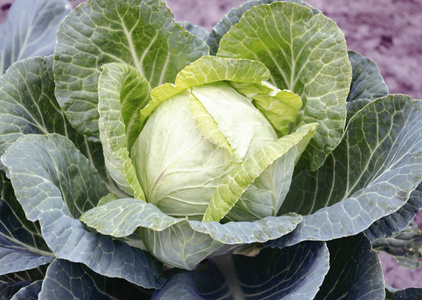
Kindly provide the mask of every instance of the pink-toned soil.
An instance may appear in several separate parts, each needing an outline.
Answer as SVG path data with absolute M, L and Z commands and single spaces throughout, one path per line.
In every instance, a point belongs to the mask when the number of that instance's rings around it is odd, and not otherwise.
M 379 66 L 391 93 L 403 93 L 422 100 L 422 0 L 380 0 L 376 1 L 362 0 L 308 0 L 307 2 L 320 10 L 335 21 L 345 34 L 349 49 L 357 51 L 375 61 Z M 210 30 L 226 12 L 232 8 L 245 2 L 244 0 L 167 0 L 168 4 L 175 14 L 176 20 L 180 21 L 186 20 Z M 384 270 L 386 282 L 393 287 L 402 288 L 413 286 L 422 288 L 422 268 L 415 270 L 407 270 L 397 265 L 391 257 L 381 254 L 381 260 Z M 0 0 L 0 23 L 6 19 L 8 7 L 14 0 Z M 422 213 L 417 218 L 420 229 L 422 225 Z M 72 5 L 76 5 L 84 0 L 71 0 Z

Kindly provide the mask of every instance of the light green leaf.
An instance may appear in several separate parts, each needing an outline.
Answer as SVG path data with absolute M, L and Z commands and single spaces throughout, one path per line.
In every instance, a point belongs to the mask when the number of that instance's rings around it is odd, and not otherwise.
M 197 126 L 204 136 L 213 141 L 212 134 L 217 130 L 222 135 L 221 139 L 225 139 L 229 145 L 230 152 L 234 154 L 237 160 L 241 161 L 252 155 L 261 148 L 277 138 L 274 130 L 268 121 L 252 104 L 251 100 L 240 94 L 228 84 L 224 82 L 214 82 L 216 83 L 206 84 L 192 88 L 192 95 L 200 101 L 209 117 L 216 122 L 213 127 L 204 129 L 209 123 L 199 124 L 203 126 Z
M 298 0 L 250 0 L 243 4 L 232 9 L 222 18 L 218 24 L 214 26 L 214 27 L 209 35 L 207 42 L 210 48 L 210 52 L 213 56 L 217 52 L 221 38 L 225 35 L 234 24 L 238 23 L 240 19 L 246 11 L 255 6 L 263 4 L 269 4 L 275 2 L 281 1 L 297 3 L 311 8 L 316 15 L 319 11 L 306 3 L 302 1 Z
M 257 151 L 256 153 L 239 165 L 234 168 L 217 188 L 203 217 L 203 221 L 219 221 L 228 214 L 229 219 L 238 221 L 242 219 L 250 221 L 252 216 L 259 219 L 269 215 L 275 215 L 281 205 L 285 195 L 287 193 L 290 181 L 293 174 L 293 167 L 304 150 L 317 127 L 317 124 L 304 125 L 294 133 L 281 138 Z M 274 195 L 270 193 L 268 198 L 271 203 L 266 203 L 269 207 L 260 208 L 261 204 L 256 202 L 253 198 L 254 181 L 271 165 L 277 160 L 276 169 L 281 168 L 282 172 L 278 171 L 286 185 L 282 185 L 282 191 Z M 280 196 L 275 203 L 274 196 Z M 234 208 L 233 217 L 229 214 Z M 259 181 L 256 188 L 260 188 Z M 259 202 L 263 201 L 260 197 Z
M 298 95 L 288 90 L 281 90 L 264 81 L 259 84 L 254 83 L 248 84 L 231 83 L 232 86 L 239 92 L 254 100 L 253 103 L 264 115 L 270 122 L 273 127 L 276 131 L 279 137 L 286 135 L 291 131 L 292 123 L 296 121 L 297 114 L 302 105 L 302 101 Z
M 422 102 L 403 95 L 391 95 L 371 102 L 356 114 L 349 122 L 343 141 L 329 157 L 323 167 L 313 172 L 304 172 L 293 179 L 291 189 L 278 213 L 295 212 L 305 216 L 303 222 L 289 235 L 277 242 L 281 245 L 296 243 L 306 239 L 321 240 L 328 240 L 356 234 L 366 229 L 377 220 L 395 212 L 407 202 L 411 194 L 422 180 L 422 140 L 421 136 Z
M 294 129 L 304 124 L 318 122 L 320 126 L 302 157 L 297 167 L 297 172 L 309 168 L 313 170 L 319 168 L 324 162 L 326 157 L 337 145 L 341 140 L 346 119 L 346 100 L 351 80 L 351 68 L 347 53 L 346 43 L 343 34 L 334 22 L 321 14 L 316 14 L 309 8 L 298 4 L 285 2 L 278 2 L 267 5 L 256 6 L 247 11 L 237 24 L 233 25 L 221 40 L 217 56 L 224 57 L 253 59 L 264 63 L 269 69 L 271 73 L 270 83 L 280 89 L 289 89 L 301 97 L 303 105 L 298 115 Z
M 100 138 L 102 143 L 106 166 L 110 175 L 121 189 L 128 194 L 134 196 L 139 199 L 145 200 L 145 196 L 139 183 L 131 160 L 129 156 L 129 152 L 133 145 L 141 130 L 140 110 L 147 104 L 150 99 L 150 88 L 148 83 L 138 70 L 126 64 L 114 63 L 103 65 L 103 71 L 99 78 L 99 100 L 98 109 L 100 116 L 99 120 Z
M 73 141 L 78 149 L 89 159 L 90 163 L 96 167 L 101 174 L 103 179 L 108 181 L 107 174 L 104 166 L 104 162 L 101 144 L 90 142 L 85 137 L 74 130 L 67 121 L 65 115 L 61 110 L 54 95 L 55 88 L 52 69 L 53 59 L 52 55 L 44 58 L 39 57 L 26 59 L 15 63 L 0 79 L 0 155 L 4 153 L 7 148 L 20 137 L 27 134 L 38 134 L 57 133 L 67 137 Z M 113 184 L 108 184 L 111 188 Z
M 119 199 L 119 196 L 115 195 L 117 194 L 109 193 L 108 195 L 104 196 L 98 201 L 97 206 L 100 206 L 109 202 Z
M 56 32 L 60 22 L 71 10 L 71 6 L 69 2 L 65 0 L 15 0 L 8 13 L 6 22 L 0 25 L 0 76 L 15 62 L 29 57 L 42 56 L 53 54 L 56 38 Z
M 121 237 L 128 236 L 135 232 L 140 232 L 145 245 L 150 253 L 161 261 L 172 266 L 187 269 L 192 269 L 204 259 L 209 256 L 225 253 L 238 246 L 232 246 L 224 245 L 219 242 L 212 239 L 209 235 L 194 231 L 189 224 L 186 219 L 177 219 L 169 216 L 161 212 L 158 208 L 151 204 L 135 199 L 119 199 L 100 206 L 89 211 L 82 215 L 81 220 L 88 226 L 103 234 L 111 235 L 115 237 Z
M 258 83 L 266 80 L 271 76 L 265 65 L 259 62 L 246 59 L 233 59 L 221 58 L 213 56 L 204 56 L 194 62 L 178 73 L 174 84 L 168 83 L 162 85 L 155 88 L 151 91 L 152 100 L 141 112 L 142 120 L 146 120 L 147 118 L 161 102 L 189 88 L 221 81 L 226 81 L 244 83 Z
M 269 78 L 270 74 L 265 65 L 257 61 L 246 59 L 235 59 L 210 56 L 205 56 L 186 67 L 179 73 L 176 79 L 176 86 L 178 85 L 190 87 L 198 86 L 209 83 L 221 81 L 257 83 Z
M 152 87 L 168 82 L 174 82 L 177 73 L 187 65 L 202 56 L 208 54 L 208 48 L 204 41 L 186 31 L 174 21 L 174 16 L 168 8 L 163 0 L 131 0 L 119 1 L 93 0 L 87 3 L 82 3 L 62 22 L 58 30 L 54 69 L 57 88 L 56 93 L 60 104 L 66 113 L 72 125 L 80 131 L 94 139 L 98 139 L 99 134 L 97 105 L 98 101 L 97 86 L 100 73 L 100 67 L 106 63 L 115 62 L 126 63 L 134 67 L 145 77 Z
M 172 225 L 182 221 L 186 219 L 177 219 L 169 216 L 160 211 L 157 207 L 149 203 L 136 199 L 124 198 L 126 199 L 118 199 L 96 207 L 84 213 L 79 219 L 88 226 L 103 234 L 110 235 L 116 237 L 123 237 L 131 235 L 139 227 L 147 228 L 158 231 L 162 231 Z
M 226 149 L 229 153 L 235 157 L 235 154 L 233 149 L 225 136 L 218 127 L 217 123 L 214 119 L 208 112 L 201 102 L 195 97 L 191 94 L 190 101 L 190 108 L 192 116 L 195 121 L 196 126 L 210 142 L 222 148 Z

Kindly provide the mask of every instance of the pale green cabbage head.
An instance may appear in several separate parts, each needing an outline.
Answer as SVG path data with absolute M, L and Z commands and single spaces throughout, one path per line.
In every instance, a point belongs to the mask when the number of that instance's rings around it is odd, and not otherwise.
M 201 219 L 206 210 L 217 187 L 225 176 L 238 164 L 252 155 L 259 149 L 277 139 L 276 133 L 270 123 L 252 103 L 252 99 L 246 97 L 238 92 L 226 82 L 217 82 L 194 87 L 178 94 L 161 103 L 150 116 L 132 149 L 131 156 L 134 163 L 137 176 L 145 193 L 147 201 L 155 205 L 166 214 L 176 217 L 182 217 L 187 216 L 191 219 Z M 203 119 L 209 117 L 209 122 L 214 126 L 212 135 L 208 132 L 210 128 L 204 128 Z M 262 186 L 261 194 L 271 193 L 271 184 Z M 219 145 L 219 139 L 225 144 Z

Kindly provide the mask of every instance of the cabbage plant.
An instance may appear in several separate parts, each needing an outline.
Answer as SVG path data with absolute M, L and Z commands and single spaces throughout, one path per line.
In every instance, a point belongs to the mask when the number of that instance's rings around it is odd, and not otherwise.
M 400 234 L 422 207 L 419 184 L 422 180 L 421 102 L 404 95 L 390 95 L 376 64 L 358 53 L 348 50 L 342 31 L 318 10 L 301 1 L 250 1 L 230 11 L 209 33 L 199 26 L 175 22 L 173 14 L 162 0 L 91 0 L 76 7 L 56 28 L 57 32 L 54 55 L 17 59 L 0 79 L 0 129 L 1 179 L 0 269 L 3 296 L 15 299 L 135 299 L 148 297 L 155 299 L 319 299 L 347 297 L 353 299 L 385 299 L 386 292 L 381 266 L 374 248 L 395 243 L 396 239 L 383 237 Z M 396 298 L 421 293 L 419 289 L 389 292 L 389 297 Z M 63 8 L 68 7 L 65 1 L 50 1 Z

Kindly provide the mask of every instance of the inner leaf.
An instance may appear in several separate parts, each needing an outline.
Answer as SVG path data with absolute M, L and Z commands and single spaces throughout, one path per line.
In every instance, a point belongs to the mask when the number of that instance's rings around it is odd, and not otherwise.
M 215 121 L 219 129 L 226 138 L 238 159 L 242 160 L 247 156 L 249 156 L 264 145 L 276 139 L 276 135 L 271 125 L 259 111 L 254 106 L 251 102 L 251 100 L 240 94 L 226 83 L 222 82 L 193 87 L 192 93 L 202 104 Z
M 226 149 L 231 155 L 235 156 L 234 151 L 224 135 L 218 127 L 218 125 L 199 100 L 191 94 L 190 103 L 190 109 L 194 120 L 197 127 L 206 138 L 212 143 L 217 145 L 222 148 Z

